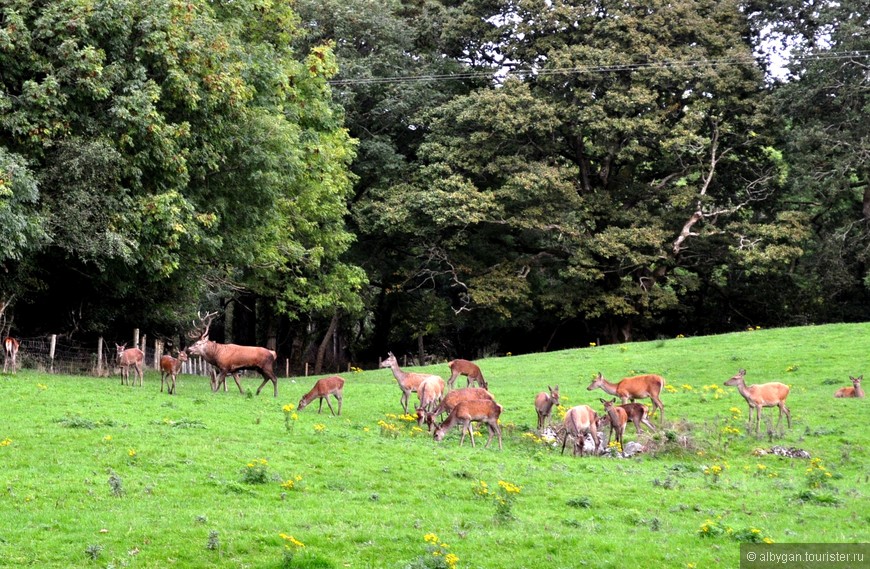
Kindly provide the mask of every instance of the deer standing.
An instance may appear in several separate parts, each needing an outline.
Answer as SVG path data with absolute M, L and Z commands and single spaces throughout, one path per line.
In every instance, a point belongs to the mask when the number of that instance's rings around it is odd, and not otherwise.
M 429 432 L 435 429 L 435 418 L 443 413 L 450 413 L 460 402 L 470 400 L 485 399 L 494 401 L 492 394 L 485 389 L 468 387 L 454 390 L 447 393 L 433 412 L 429 412 L 419 409 L 417 411 L 418 421 L 418 425 L 422 427 L 424 423 L 428 425 Z
M 447 419 L 435 430 L 434 437 L 435 441 L 441 441 L 448 430 L 458 423 L 461 427 L 462 431 L 460 447 L 463 443 L 467 431 L 470 435 L 472 446 L 475 446 L 474 437 L 471 425 L 472 422 L 483 422 L 488 426 L 489 436 L 485 448 L 489 446 L 494 434 L 498 434 L 499 449 L 502 450 L 502 437 L 498 420 L 502 410 L 502 406 L 493 401 L 484 399 L 470 400 L 460 402 L 450 413 Z
M 648 410 L 647 406 L 639 403 L 626 403 L 618 406 L 624 410 L 625 410 L 628 420 L 632 422 L 636 428 L 637 435 L 638 434 L 642 433 L 641 424 L 645 425 L 653 431 L 656 431 L 655 426 L 649 422 L 648 417 L 649 410 Z
M 136 373 L 132 381 L 131 385 L 135 385 L 136 376 L 138 376 L 140 388 L 143 384 L 143 376 L 142 367 L 144 360 L 144 353 L 138 348 L 126 348 L 126 343 L 121 345 L 116 343 L 117 363 L 121 370 L 121 385 L 129 383 L 129 375 L 130 367 L 133 367 Z
M 462 359 L 457 359 L 447 363 L 451 371 L 451 375 L 447 383 L 451 390 L 454 388 L 454 382 L 459 375 L 465 375 L 467 378 L 467 387 L 470 387 L 475 381 L 481 388 L 488 389 L 488 386 L 481 372 L 480 367 L 470 361 Z
M 16 373 L 17 355 L 20 345 L 19 341 L 12 337 L 6 337 L 4 341 L 5 360 L 4 361 L 4 373 L 7 373 L 7 365 L 11 363 L 12 373 Z
M 315 384 L 312 389 L 301 398 L 297 407 L 300 412 L 302 410 L 315 399 L 319 399 L 319 404 L 318 413 L 321 413 L 323 400 L 325 399 L 332 415 L 336 415 L 329 400 L 330 395 L 334 396 L 338 403 L 338 411 L 337 415 L 341 416 L 341 411 L 343 396 L 343 388 L 345 381 L 341 376 L 331 376 L 318 380 Z
M 789 392 L 789 386 L 779 382 L 773 382 L 762 384 L 746 385 L 744 378 L 746 370 L 741 368 L 737 374 L 725 382 L 724 385 L 737 387 L 739 393 L 746 400 L 749 407 L 749 430 L 751 430 L 752 418 L 752 413 L 755 409 L 755 431 L 758 435 L 761 411 L 765 407 L 779 406 L 779 414 L 776 426 L 778 428 L 784 412 L 787 418 L 788 425 L 791 429 L 790 412 L 785 402 Z
M 660 422 L 664 422 L 664 407 L 660 397 L 661 390 L 665 384 L 664 378 L 658 375 L 648 374 L 626 378 L 615 384 L 608 382 L 604 376 L 599 372 L 595 380 L 586 388 L 591 391 L 599 387 L 608 394 L 620 398 L 623 404 L 630 401 L 634 403 L 636 399 L 650 398 L 655 406 L 660 412 Z
M 256 391 L 257 396 L 266 384 L 271 381 L 274 388 L 274 396 L 278 397 L 278 380 L 273 368 L 277 357 L 276 352 L 267 348 L 229 344 L 223 344 L 209 340 L 208 335 L 211 321 L 217 313 L 215 312 L 200 318 L 200 323 L 205 323 L 205 327 L 195 342 L 187 348 L 189 354 L 200 356 L 217 369 L 218 373 L 212 386 L 213 393 L 218 391 L 221 384 L 225 384 L 227 374 L 232 374 L 240 392 L 243 393 L 237 372 L 244 369 L 255 369 L 264 377 L 263 381 Z
M 864 392 L 861 386 L 861 382 L 863 378 L 863 375 L 856 377 L 849 376 L 853 386 L 851 387 L 843 387 L 837 390 L 834 395 L 835 398 L 864 398 Z
M 599 445 L 599 441 L 597 429 L 597 414 L 592 408 L 586 405 L 578 405 L 568 410 L 564 422 L 566 431 L 562 447 L 562 455 L 564 451 L 569 435 L 574 437 L 574 449 L 573 454 L 583 456 L 586 433 L 591 434 L 595 450 L 597 450 Z
M 443 379 L 436 375 L 410 372 L 406 372 L 400 369 L 396 358 L 392 352 L 388 352 L 388 357 L 380 363 L 380 368 L 390 368 L 402 392 L 400 400 L 406 415 L 408 412 L 408 402 L 410 393 L 417 392 L 422 382 L 429 378 L 439 378 L 443 384 Z
M 420 408 L 427 412 L 431 412 L 440 404 L 445 387 L 445 382 L 441 377 L 435 376 L 431 376 L 423 381 L 419 386 L 417 392 L 419 400 L 418 417 Z
M 163 391 L 164 379 L 166 377 L 167 393 L 171 395 L 175 393 L 177 374 L 181 371 L 182 363 L 188 361 L 188 356 L 186 352 L 180 351 L 177 358 L 167 355 L 162 356 L 160 360 L 161 378 L 161 394 Z
M 557 384 L 554 388 L 548 386 L 549 393 L 545 392 L 538 393 L 535 399 L 535 406 L 537 417 L 537 428 L 540 432 L 544 427 L 545 422 L 550 421 L 552 408 L 559 405 L 559 387 Z
M 614 405 L 616 399 L 608 400 L 600 399 L 610 424 L 610 431 L 608 437 L 608 447 L 615 432 L 617 442 L 619 446 L 620 455 L 623 451 L 623 440 L 625 428 L 628 420 L 628 416 L 626 410 L 619 406 Z

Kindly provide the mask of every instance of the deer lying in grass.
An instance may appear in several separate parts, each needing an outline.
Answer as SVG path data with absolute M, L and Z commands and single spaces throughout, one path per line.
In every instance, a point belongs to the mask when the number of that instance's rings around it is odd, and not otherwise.
M 551 412 L 553 407 L 559 405 L 559 387 L 557 384 L 555 388 L 548 386 L 549 393 L 545 392 L 538 393 L 535 399 L 535 406 L 537 417 L 537 430 L 541 431 L 544 427 L 545 422 L 551 422 Z
M 17 355 L 20 345 L 19 341 L 12 337 L 6 337 L 4 341 L 4 348 L 5 356 L 3 373 L 7 373 L 7 367 L 11 362 L 12 374 L 16 374 L 16 365 Z
M 406 372 L 400 369 L 396 358 L 392 352 L 389 352 L 387 358 L 381 362 L 380 368 L 391 368 L 393 374 L 402 392 L 400 401 L 406 415 L 408 412 L 408 402 L 411 392 L 417 392 L 421 384 L 425 379 L 432 378 L 439 378 L 443 383 L 443 379 L 436 375 L 410 372 Z
M 569 435 L 574 437 L 574 449 L 573 454 L 583 456 L 585 437 L 587 433 L 591 434 L 593 440 L 594 448 L 597 450 L 599 443 L 597 428 L 597 415 L 593 409 L 586 405 L 579 405 L 569 409 L 564 420 L 565 431 L 565 436 L 562 447 L 562 455 L 564 451 Z
M 620 406 L 614 405 L 615 399 L 609 400 L 599 399 L 604 407 L 605 413 L 609 421 L 610 427 L 607 444 L 610 445 L 611 439 L 615 433 L 620 455 L 623 451 L 623 445 L 624 433 L 628 419 L 627 411 Z
M 177 374 L 181 371 L 182 363 L 188 361 L 188 357 L 186 352 L 180 351 L 177 358 L 167 355 L 162 356 L 160 361 L 161 377 L 161 392 L 163 392 L 164 379 L 166 377 L 167 393 L 171 395 L 175 393 Z
M 481 422 L 487 424 L 489 435 L 485 448 L 489 446 L 494 434 L 498 434 L 499 449 L 502 450 L 502 438 L 498 420 L 502 410 L 502 406 L 493 401 L 485 399 L 473 400 L 461 401 L 450 413 L 448 417 L 435 431 L 434 436 L 435 441 L 441 441 L 448 430 L 458 423 L 461 427 L 462 431 L 460 446 L 463 444 L 466 432 L 470 433 L 472 446 L 475 445 L 471 422 Z
M 467 378 L 467 386 L 470 387 L 475 381 L 481 388 L 488 389 L 488 386 L 481 372 L 480 367 L 470 361 L 462 359 L 457 359 L 447 363 L 451 371 L 451 375 L 447 383 L 451 390 L 454 388 L 454 382 L 459 375 L 465 375 Z
M 142 366 L 144 359 L 144 353 L 139 348 L 126 348 L 126 343 L 122 345 L 116 344 L 117 364 L 121 370 L 121 384 L 124 385 L 129 382 L 129 368 L 133 367 L 139 379 L 139 385 L 143 386 L 143 377 Z M 135 386 L 135 375 L 131 384 Z
M 218 374 L 213 383 L 212 389 L 214 393 L 219 390 L 221 384 L 225 384 L 227 374 L 232 374 L 241 394 L 243 393 L 237 372 L 243 369 L 255 369 L 264 377 L 263 381 L 256 391 L 258 396 L 262 389 L 270 380 L 273 384 L 275 397 L 278 397 L 278 381 L 274 371 L 274 366 L 277 356 L 275 351 L 260 347 L 238 345 L 234 344 L 223 344 L 209 340 L 208 334 L 211 321 L 217 313 L 211 313 L 199 320 L 205 323 L 205 327 L 194 344 L 190 345 L 187 350 L 189 354 L 200 356 L 217 369 Z M 197 336 L 193 334 L 189 337 L 193 339 Z
M 339 376 L 331 376 L 318 380 L 315 384 L 312 389 L 301 398 L 297 408 L 301 411 L 316 398 L 319 399 L 319 404 L 318 413 L 321 413 L 322 408 L 322 404 L 325 399 L 332 414 L 336 415 L 329 400 L 330 395 L 334 396 L 338 403 L 338 414 L 340 417 L 343 397 L 343 388 L 345 380 Z
M 443 398 L 435 410 L 431 412 L 419 409 L 417 410 L 418 424 L 421 428 L 425 423 L 429 431 L 433 431 L 436 428 L 435 423 L 435 418 L 444 413 L 449 414 L 460 402 L 470 400 L 485 399 L 494 401 L 492 394 L 484 388 L 473 388 L 469 387 L 455 390 L 448 392 Z
M 784 412 L 787 418 L 789 428 L 791 428 L 790 413 L 785 401 L 789 393 L 789 386 L 779 382 L 773 382 L 762 384 L 746 385 L 744 378 L 746 370 L 741 368 L 738 373 L 723 384 L 737 387 L 739 393 L 746 400 L 749 407 L 749 430 L 751 430 L 753 409 L 755 412 L 755 431 L 758 435 L 761 411 L 765 407 L 779 406 L 779 415 L 776 426 L 778 428 Z
M 850 379 L 853 385 L 852 387 L 843 387 L 837 390 L 834 395 L 835 398 L 864 398 L 864 393 L 861 384 L 863 378 L 863 374 L 857 377 L 858 378 L 850 376 Z
M 421 409 L 426 412 L 431 412 L 439 405 L 442 399 L 445 387 L 445 382 L 441 377 L 435 376 L 430 376 L 419 385 L 417 393 L 419 400 L 419 407 L 417 408 L 418 416 L 418 422 Z
M 630 402 L 634 403 L 636 399 L 650 398 L 655 406 L 660 412 L 660 423 L 664 422 L 664 407 L 660 397 L 661 390 L 665 384 L 664 378 L 658 375 L 648 374 L 626 378 L 615 384 L 608 382 L 604 376 L 599 372 L 596 378 L 588 387 L 589 391 L 600 388 L 610 395 L 620 398 L 623 404 Z

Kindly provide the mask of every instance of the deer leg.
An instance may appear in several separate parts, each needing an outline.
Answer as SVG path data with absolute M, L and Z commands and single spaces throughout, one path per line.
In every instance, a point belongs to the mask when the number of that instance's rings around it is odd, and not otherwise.
M 326 401 L 332 415 L 335 416 L 335 413 L 331 404 L 329 400 L 329 395 L 327 394 L 324 398 Z
M 473 430 L 472 421 L 469 421 L 466 427 L 470 436 L 471 443 L 473 448 L 475 447 L 474 433 Z
M 789 430 L 791 428 L 790 411 L 783 401 L 782 403 L 781 401 L 782 408 L 786 415 Z
M 343 396 L 339 393 L 334 394 L 334 395 L 338 402 L 338 411 L 337 415 L 340 417 L 341 413 L 342 402 Z
M 452 372 L 450 377 L 447 382 L 448 385 L 450 389 L 454 389 L 454 383 L 459 374 L 457 373 L 459 372 Z

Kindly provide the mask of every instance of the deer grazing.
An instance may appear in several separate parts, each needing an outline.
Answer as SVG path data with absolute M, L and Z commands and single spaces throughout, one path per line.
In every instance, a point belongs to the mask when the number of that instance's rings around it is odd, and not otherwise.
M 440 404 L 445 388 L 445 382 L 441 377 L 435 376 L 431 376 L 426 379 L 419 385 L 417 393 L 419 398 L 418 419 L 419 420 L 420 409 L 430 413 Z
M 589 391 L 600 388 L 608 394 L 620 398 L 623 404 L 630 401 L 634 403 L 636 399 L 650 398 L 655 406 L 660 412 L 660 422 L 664 422 L 664 407 L 659 395 L 666 381 L 660 375 L 648 374 L 626 378 L 615 384 L 608 382 L 604 376 L 599 372 L 595 380 L 587 387 Z
M 408 412 L 408 402 L 410 393 L 417 392 L 422 382 L 429 378 L 439 378 L 443 384 L 443 379 L 436 375 L 408 372 L 406 372 L 400 369 L 396 358 L 392 352 L 388 352 L 388 357 L 380 363 L 380 368 L 390 368 L 402 392 L 400 400 L 406 415 Z
M 139 379 L 139 385 L 143 386 L 143 374 L 142 367 L 144 360 L 144 353 L 139 348 L 126 348 L 126 343 L 121 345 L 116 343 L 117 363 L 121 370 L 121 385 L 128 384 L 130 367 L 133 367 Z M 135 375 L 131 384 L 135 386 Z
M 334 396 L 338 403 L 338 411 L 337 415 L 341 416 L 341 411 L 343 396 L 343 388 L 345 381 L 341 376 L 331 376 L 318 380 L 310 391 L 302 396 L 298 404 L 298 411 L 302 410 L 315 399 L 319 399 L 318 415 L 322 410 L 322 404 L 325 399 L 332 415 L 336 415 L 329 400 L 330 395 Z
M 186 352 L 179 351 L 177 358 L 167 355 L 163 355 L 160 360 L 161 380 L 161 393 L 163 392 L 164 382 L 164 377 L 166 380 L 167 392 L 170 396 L 175 393 L 176 385 L 176 379 L 178 374 L 181 370 L 183 362 L 188 361 L 188 356 Z
M 537 394 L 534 403 L 537 415 L 537 430 L 541 431 L 544 427 L 545 422 L 550 421 L 552 408 L 559 405 L 559 387 L 557 384 L 555 388 L 548 386 L 549 393 L 545 392 L 541 392 Z
M 470 361 L 462 359 L 457 359 L 447 363 L 451 371 L 451 375 L 447 383 L 451 390 L 454 388 L 454 382 L 459 375 L 465 375 L 467 378 L 467 387 L 470 387 L 475 381 L 481 388 L 488 389 L 488 386 L 481 372 L 480 367 Z
M 604 407 L 605 413 L 610 425 L 610 431 L 608 437 L 608 447 L 615 432 L 620 455 L 623 451 L 623 439 L 628 417 L 626 410 L 620 406 L 614 405 L 615 399 L 610 400 L 600 399 Z
M 790 412 L 785 402 L 789 392 L 789 386 L 779 382 L 750 385 L 746 385 L 744 378 L 746 370 L 741 368 L 736 375 L 724 382 L 725 386 L 735 386 L 747 402 L 749 409 L 749 430 L 751 430 L 753 409 L 755 412 L 755 431 L 758 435 L 761 411 L 765 407 L 779 406 L 779 415 L 776 426 L 778 428 L 784 412 L 787 418 L 788 425 L 791 429 Z
M 864 398 L 864 392 L 861 386 L 861 382 L 863 378 L 863 375 L 856 377 L 849 376 L 853 386 L 851 387 L 843 387 L 837 390 L 834 395 L 835 398 Z
M 278 356 L 275 351 L 260 347 L 226 344 L 210 341 L 208 336 L 211 321 L 217 313 L 215 312 L 200 318 L 200 323 L 204 325 L 204 330 L 198 334 L 198 338 L 187 350 L 189 354 L 200 356 L 217 369 L 218 373 L 212 386 L 213 393 L 218 391 L 221 384 L 225 384 L 227 374 L 232 374 L 240 392 L 243 393 L 237 372 L 244 369 L 255 369 L 264 377 L 263 381 L 256 391 L 257 396 L 266 384 L 271 381 L 274 388 L 274 396 L 278 397 L 278 380 L 273 368 Z M 191 334 L 191 339 L 196 338 L 196 334 Z
M 436 430 L 434 434 L 434 440 L 441 441 L 444 437 L 446 432 L 456 424 L 461 425 L 462 433 L 459 446 L 463 444 L 466 432 L 470 433 L 472 446 L 475 446 L 474 437 L 471 425 L 472 422 L 481 422 L 487 424 L 489 435 L 485 448 L 489 446 L 494 434 L 498 435 L 499 449 L 502 450 L 502 437 L 498 420 L 502 410 L 502 406 L 492 400 L 482 399 L 462 401 L 454 407 L 447 418 Z
M 569 435 L 574 437 L 574 449 L 573 454 L 583 456 L 586 433 L 591 434 L 593 440 L 594 448 L 597 450 L 599 443 L 597 427 L 597 414 L 592 408 L 586 405 L 578 405 L 568 410 L 564 422 L 566 432 L 562 447 L 562 455 L 564 451 Z
M 7 373 L 7 367 L 11 362 L 12 374 L 16 373 L 17 355 L 20 345 L 19 341 L 10 336 L 4 339 L 4 349 L 5 353 L 4 368 L 4 373 Z
M 492 394 L 485 389 L 468 387 L 455 390 L 448 392 L 434 411 L 430 412 L 421 409 L 417 409 L 418 424 L 421 428 L 425 423 L 430 431 L 435 430 L 435 418 L 444 413 L 449 414 L 460 402 L 471 400 L 484 399 L 494 401 Z

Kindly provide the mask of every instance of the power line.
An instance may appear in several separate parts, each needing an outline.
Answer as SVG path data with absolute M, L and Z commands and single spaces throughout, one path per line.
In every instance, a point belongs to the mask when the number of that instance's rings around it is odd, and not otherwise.
M 360 78 L 353 78 L 329 80 L 328 83 L 335 86 L 345 86 L 365 84 L 397 84 L 402 83 L 452 81 L 466 79 L 484 79 L 496 76 L 506 78 L 512 76 L 538 76 L 607 73 L 656 69 L 681 68 L 697 68 L 754 64 L 756 60 L 750 56 L 745 57 L 713 59 L 664 61 L 641 63 L 606 65 L 589 65 L 559 68 L 519 69 L 510 70 L 502 76 L 496 71 L 471 71 L 454 73 Z M 802 56 L 793 56 L 794 60 L 807 61 L 816 61 L 870 58 L 870 51 L 854 51 L 850 52 L 834 52 L 814 54 Z

